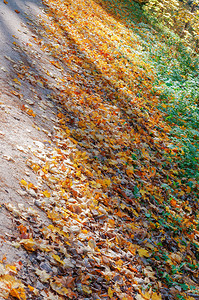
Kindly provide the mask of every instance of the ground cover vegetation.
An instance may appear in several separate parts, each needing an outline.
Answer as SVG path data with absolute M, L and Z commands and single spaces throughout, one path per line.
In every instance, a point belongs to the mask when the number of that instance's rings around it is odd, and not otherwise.
M 34 41 L 38 44 L 43 52 L 49 54 L 49 62 L 55 71 L 48 71 L 40 56 L 40 67 L 43 72 L 35 75 L 28 65 L 18 64 L 17 71 L 18 81 L 38 82 L 47 92 L 48 102 L 53 103 L 59 108 L 53 146 L 35 150 L 35 161 L 28 160 L 27 164 L 38 176 L 38 187 L 22 178 L 20 187 L 36 196 L 35 204 L 46 213 L 52 224 L 46 227 L 31 226 L 25 217 L 27 215 L 38 223 L 36 212 L 7 204 L 7 209 L 18 217 L 20 238 L 13 244 L 17 247 L 23 246 L 34 257 L 35 272 L 44 286 L 41 292 L 35 287 L 15 280 L 11 273 L 21 266 L 7 266 L 2 261 L 0 282 L 3 296 L 11 295 L 19 299 L 41 299 L 83 299 L 193 299 L 199 298 L 198 280 L 199 276 L 199 223 L 198 198 L 199 176 L 198 162 L 199 158 L 198 146 L 199 140 L 198 123 L 199 119 L 198 98 L 198 63 L 197 52 L 194 46 L 190 48 L 186 37 L 180 37 L 173 24 L 169 25 L 162 16 L 160 21 L 159 9 L 154 15 L 156 1 L 149 2 L 145 7 L 133 1 L 101 0 L 90 1 L 76 0 L 72 1 L 44 0 L 47 19 L 41 19 L 33 26 L 37 34 Z M 36 113 L 30 108 L 23 105 L 23 111 L 34 118 Z M 46 265 L 39 264 L 38 255 L 44 259 Z M 189 43 L 195 44 L 195 32 Z M 20 91 L 10 91 L 20 98 Z M 192 32 L 196 30 L 189 19 L 190 24 L 186 28 L 193 26 Z M 54 77 L 54 84 L 48 79 Z

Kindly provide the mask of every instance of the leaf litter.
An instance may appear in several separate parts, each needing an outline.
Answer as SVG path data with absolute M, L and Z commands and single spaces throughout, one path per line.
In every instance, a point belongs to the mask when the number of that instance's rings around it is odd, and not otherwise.
M 179 179 L 177 160 L 180 156 L 180 149 L 172 147 L 170 137 L 171 126 L 166 123 L 157 107 L 160 102 L 159 95 L 151 92 L 156 75 L 151 65 L 142 59 L 142 45 L 131 28 L 121 23 L 95 1 L 61 1 L 44 0 L 46 17 L 34 22 L 35 35 L 32 43 L 20 49 L 29 53 L 39 63 L 43 73 L 37 74 L 24 64 L 18 63 L 13 69 L 19 75 L 13 79 L 16 84 L 11 92 L 21 100 L 20 87 L 27 80 L 39 93 L 34 97 L 44 114 L 47 107 L 51 109 L 56 106 L 59 111 L 52 120 L 54 134 L 48 133 L 51 140 L 37 145 L 32 151 L 36 160 L 27 159 L 27 166 L 37 174 L 38 186 L 21 178 L 21 190 L 31 195 L 37 207 L 45 212 L 50 221 L 49 226 L 44 226 L 36 210 L 20 205 L 6 204 L 7 209 L 21 222 L 18 228 L 21 236 L 12 245 L 16 247 L 24 247 L 29 254 L 35 257 L 35 273 L 41 284 L 37 286 L 28 286 L 15 278 L 18 266 L 7 266 L 3 261 L 0 267 L 0 282 L 2 297 L 12 296 L 18 299 L 150 299 L 194 299 L 192 295 L 199 296 L 198 277 L 198 257 L 199 245 L 198 217 L 196 193 L 199 185 L 193 180 Z M 35 119 L 37 115 L 32 108 L 35 102 L 30 99 L 21 107 L 22 111 Z M 49 93 L 43 101 L 38 97 L 44 88 Z M 41 55 L 34 50 L 34 43 L 40 47 Z

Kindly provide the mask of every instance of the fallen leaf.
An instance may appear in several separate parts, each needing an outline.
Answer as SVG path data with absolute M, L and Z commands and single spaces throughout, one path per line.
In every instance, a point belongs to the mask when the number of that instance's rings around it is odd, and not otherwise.
M 150 257 L 150 256 L 149 252 L 145 249 L 143 248 L 139 248 L 141 249 L 137 249 L 138 253 L 140 257 Z

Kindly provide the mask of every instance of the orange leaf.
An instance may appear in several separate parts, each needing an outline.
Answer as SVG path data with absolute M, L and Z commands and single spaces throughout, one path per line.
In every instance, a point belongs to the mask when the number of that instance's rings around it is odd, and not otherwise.
M 171 206 L 176 207 L 177 205 L 176 206 L 177 202 L 177 201 L 173 199 L 170 201 Z
M 35 288 L 29 285 L 28 286 L 29 290 L 32 292 L 33 292 Z
M 11 289 L 10 294 L 12 296 L 18 299 L 22 300 L 26 300 L 26 296 L 24 290 L 24 288 L 20 287 L 16 288 L 15 290 L 15 288 Z

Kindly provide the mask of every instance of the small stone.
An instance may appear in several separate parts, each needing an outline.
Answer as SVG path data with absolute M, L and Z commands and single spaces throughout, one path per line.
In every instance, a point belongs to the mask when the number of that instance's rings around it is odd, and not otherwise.
M 33 197 L 36 198 L 37 196 L 36 192 L 32 189 L 30 189 L 26 191 Z
M 42 201 L 36 200 L 35 199 L 34 203 L 36 206 L 40 208 L 42 205 Z
M 21 189 L 17 190 L 17 193 L 22 196 L 28 195 L 27 194 L 27 192 L 23 190 L 19 190 Z
M 70 227 L 69 226 L 69 231 L 75 234 L 76 232 L 76 234 L 80 232 L 81 228 L 79 226 L 75 225 L 74 225 Z
M 83 241 L 87 239 L 88 237 L 88 236 L 82 233 L 80 233 L 78 237 L 79 239 Z
M 33 101 L 29 99 L 25 99 L 25 102 L 29 104 L 30 105 L 34 105 L 34 102 Z
M 86 268 L 90 268 L 91 266 L 91 265 L 88 260 L 88 258 L 84 258 L 82 262 L 83 262 L 83 264 Z
M 92 212 L 93 216 L 98 216 L 99 214 L 97 210 L 93 209 Z

